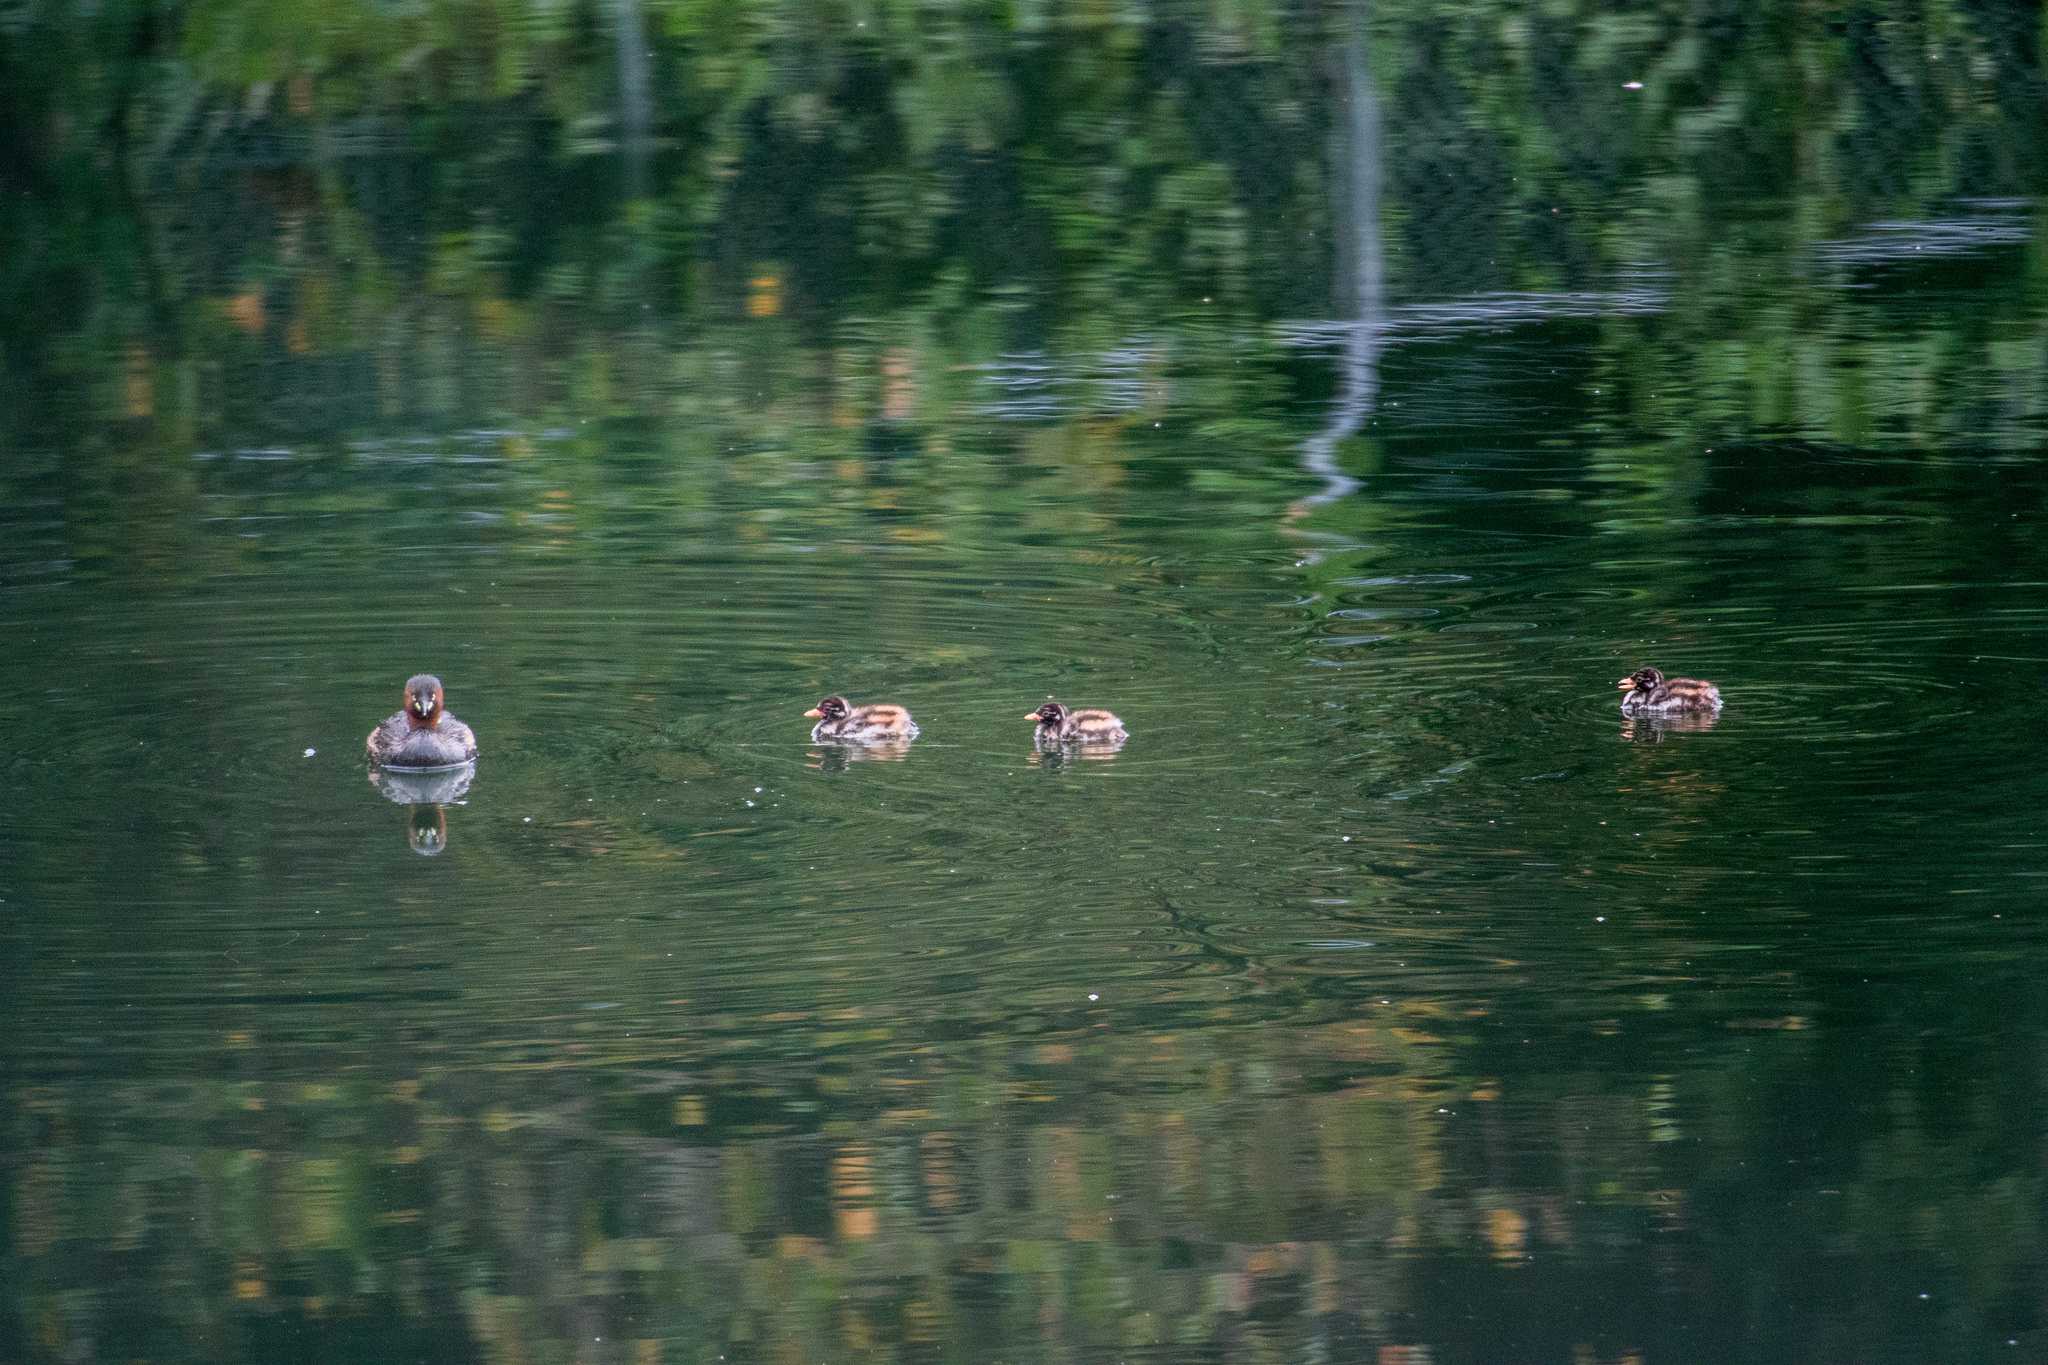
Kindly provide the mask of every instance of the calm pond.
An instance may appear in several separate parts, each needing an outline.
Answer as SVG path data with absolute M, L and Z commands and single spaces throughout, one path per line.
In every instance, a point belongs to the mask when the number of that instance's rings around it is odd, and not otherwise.
M 27 7 L 0 21 L 0 1154 L 0 1361 L 1367 1361 L 1381 1364 L 2048 1359 L 2048 777 L 2030 713 L 2048 650 L 2048 153 L 2040 7 L 2014 3 L 1553 5 L 707 6 L 682 1 Z M 425 669 L 480 739 L 474 775 L 373 781 L 363 738 Z M 802 713 L 830 693 L 910 707 L 923 733 L 893 750 L 814 744 Z M 1645 664 L 1720 684 L 1719 717 L 1625 720 L 1613 680 Z M 1115 708 L 1133 735 L 1122 748 L 1039 751 L 1024 714 L 1047 699 Z

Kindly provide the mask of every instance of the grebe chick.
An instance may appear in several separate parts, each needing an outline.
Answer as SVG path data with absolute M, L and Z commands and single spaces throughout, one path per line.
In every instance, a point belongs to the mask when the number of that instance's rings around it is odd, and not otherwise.
M 1694 712 L 1718 712 L 1723 704 L 1719 691 L 1713 683 L 1691 678 L 1666 678 L 1655 667 L 1645 667 L 1618 681 L 1617 686 L 1625 692 L 1620 709 L 1624 715 L 1667 715 Z
M 1055 701 L 1049 701 L 1025 718 L 1038 722 L 1035 737 L 1038 743 L 1049 745 L 1071 742 L 1088 743 L 1120 743 L 1128 738 L 1128 732 L 1119 718 L 1112 712 L 1102 709 L 1071 709 Z
M 919 728 L 903 706 L 887 703 L 854 706 L 843 696 L 831 695 L 803 714 L 817 721 L 811 733 L 812 741 L 842 743 L 871 743 L 909 740 L 919 734 Z

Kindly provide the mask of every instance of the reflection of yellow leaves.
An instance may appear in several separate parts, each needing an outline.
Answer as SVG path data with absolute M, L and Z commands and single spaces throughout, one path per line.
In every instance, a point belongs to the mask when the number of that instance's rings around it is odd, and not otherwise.
M 233 1290 L 236 1298 L 247 1301 L 262 1299 L 267 1295 L 267 1286 L 261 1275 L 260 1268 L 254 1261 L 247 1258 L 239 1258 L 236 1263 L 233 1281 Z
M 924 1162 L 924 1175 L 927 1199 L 933 1209 L 941 1213 L 950 1213 L 957 1209 L 959 1202 L 959 1182 L 955 1166 L 957 1154 L 951 1139 L 942 1134 L 929 1134 L 919 1143 Z
M 898 347 L 891 349 L 883 358 L 883 403 L 882 414 L 886 421 L 905 421 L 913 414 L 917 394 L 914 355 L 908 348 Z
M 945 1317 L 929 1299 L 917 1298 L 905 1305 L 906 1339 L 913 1344 L 925 1345 L 940 1341 Z
M 771 271 L 767 271 L 752 278 L 749 282 L 749 293 L 747 301 L 747 311 L 750 317 L 761 318 L 771 317 L 780 313 L 782 305 L 782 281 L 780 275 Z
M 1527 1220 L 1520 1214 L 1510 1209 L 1500 1208 L 1488 1211 L 1485 1220 L 1485 1235 L 1496 1256 L 1502 1259 L 1519 1259 L 1526 1248 Z
M 1291 1244 L 1284 1243 L 1253 1249 L 1246 1254 L 1245 1270 L 1254 1277 L 1267 1278 L 1277 1275 L 1293 1273 L 1299 1262 L 1299 1248 Z
M 836 1197 L 845 1201 L 865 1201 L 874 1196 L 872 1155 L 864 1148 L 852 1148 L 833 1159 L 831 1170 L 832 1186 Z
M 708 1118 L 707 1106 L 703 1097 L 698 1095 L 683 1095 L 676 1098 L 672 1107 L 672 1121 L 676 1126 L 699 1127 L 706 1125 Z
M 339 1246 L 344 1238 L 346 1182 L 341 1161 L 331 1158 L 312 1158 L 295 1163 L 286 1173 L 284 1207 L 297 1217 L 296 1231 L 287 1234 L 286 1243 L 296 1249 Z
M 154 391 L 149 351 L 141 346 L 132 346 L 127 351 L 124 384 L 124 413 L 131 418 L 145 418 L 154 414 Z
M 842 1340 L 851 1354 L 863 1357 L 873 1351 L 877 1343 L 873 1326 L 863 1314 L 849 1309 L 842 1313 Z
M 1470 1091 L 1470 1098 L 1477 1102 L 1490 1102 L 1500 1098 L 1501 1092 L 1497 1086 L 1491 1084 L 1476 1086 Z
M 252 289 L 230 297 L 224 305 L 227 316 L 232 323 L 246 332 L 254 334 L 262 331 L 266 323 L 266 312 L 261 291 Z
M 1311 1302 L 1314 1313 L 1323 1314 L 1341 1312 L 1344 1300 L 1343 1289 L 1342 1260 L 1336 1248 L 1328 1243 L 1319 1241 L 1311 1246 Z
M 479 331 L 487 338 L 500 341 L 518 337 L 525 329 L 522 314 L 511 301 L 496 295 L 476 300 L 474 308 Z
M 1395 1026 L 1388 1030 L 1393 1036 L 1404 1043 L 1422 1045 L 1438 1045 L 1443 1041 L 1439 1036 L 1417 1029 Z
M 1096 1242 L 1105 1240 L 1109 1230 L 1108 1213 L 1098 1211 L 1071 1214 L 1065 1222 L 1065 1237 L 1072 1242 Z
M 831 1158 L 831 1221 L 843 1242 L 867 1242 L 882 1225 L 874 1209 L 874 1154 L 862 1146 L 855 1146 Z

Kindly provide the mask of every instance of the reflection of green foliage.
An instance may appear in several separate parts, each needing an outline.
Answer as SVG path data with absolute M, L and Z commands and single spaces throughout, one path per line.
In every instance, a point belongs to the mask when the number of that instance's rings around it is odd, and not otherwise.
M 1083 6 L 727 5 L 671 0 L 588 8 L 445 0 L 408 8 L 207 3 L 175 10 L 116 3 L 83 23 L 35 8 L 0 50 L 1 109 L 25 134 L 3 171 L 32 192 L 0 198 L 11 251 L 0 265 L 0 343 L 10 378 L 97 373 L 95 408 L 118 408 L 104 362 L 118 347 L 259 366 L 296 428 L 544 417 L 552 405 L 623 412 L 665 406 L 688 349 L 733 324 L 756 295 L 799 326 L 778 344 L 808 344 L 846 315 L 888 319 L 970 363 L 1016 347 L 1082 354 L 1119 345 L 1193 309 L 1223 327 L 1330 308 L 1331 160 L 1358 154 L 1335 136 L 1329 49 L 1351 40 L 1350 21 L 1251 2 L 1132 12 Z M 1889 0 L 1833 16 L 1786 6 L 1749 10 L 1376 6 L 1362 38 L 1384 101 L 1382 217 L 1395 296 L 1431 298 L 1478 288 L 1583 288 L 1636 261 L 1674 261 L 1700 290 L 1700 312 L 1743 316 L 1700 343 L 1739 346 L 1781 386 L 1774 397 L 1741 378 L 1743 420 L 1780 421 L 1839 406 L 1788 371 L 1750 331 L 1757 242 L 1745 208 L 1763 196 L 1784 205 L 1787 254 L 1874 213 L 1929 211 L 1943 195 L 2038 190 L 2042 155 L 2032 122 L 2011 116 L 2041 94 L 2040 35 L 1981 7 Z M 618 28 L 650 52 L 644 152 L 630 152 Z M 247 426 L 256 395 L 236 384 L 200 403 L 224 427 Z M 622 164 L 639 155 L 650 169 L 646 202 L 625 198 Z M 155 385 L 172 409 L 194 381 L 172 374 Z M 376 399 L 335 394 L 377 372 Z M 1781 341 L 1812 349 L 1812 318 Z
M 1873 1305 L 1844 1286 L 1781 1294 L 1808 1258 L 1923 1256 L 1959 1333 L 2004 1333 L 2039 1251 L 2039 1176 L 2018 1175 L 2031 1126 L 2006 1103 L 1954 1107 L 1876 1076 L 1843 1084 L 1847 1103 L 1875 1114 L 1864 1146 L 1817 1144 L 1826 1166 L 1762 1202 L 1721 1208 L 1718 1183 L 1815 1142 L 1817 1116 L 1792 1103 L 1813 1068 L 1831 1075 L 1864 1040 L 1789 1032 L 1697 1043 L 1684 1070 L 1632 1078 L 1559 1062 L 1498 1099 L 1468 1098 L 1441 1073 L 1445 1049 L 1340 1027 L 1177 1033 L 1178 1066 L 1210 1075 L 1216 1092 L 1191 1105 L 1118 1084 L 1153 1068 L 1151 1039 L 1074 1036 L 1072 1056 L 1047 1069 L 1013 1044 L 922 1046 L 913 1066 L 889 1042 L 844 1054 L 853 1093 L 917 1092 L 916 1110 L 839 1134 L 794 1127 L 795 1096 L 747 1082 L 744 1125 L 672 1128 L 665 1105 L 606 1114 L 591 1099 L 623 1078 L 659 1083 L 604 1055 L 516 1080 L 436 1048 L 342 1087 L 283 1083 L 43 1084 L 8 1094 L 10 1112 L 51 1140 L 14 1148 L 0 1205 L 11 1212 L 1 1322 L 39 1323 L 35 1360 L 140 1324 L 180 1334 L 151 1353 L 162 1360 L 264 1358 L 248 1334 L 280 1320 L 330 1332 L 375 1319 L 389 1341 L 497 1360 L 572 1358 L 593 1343 L 665 1342 L 659 1357 L 843 1358 L 942 1343 L 948 1358 L 1092 1358 L 1160 1340 L 1211 1355 L 1256 1324 L 1279 1358 L 1296 1359 L 1329 1328 L 1406 1318 L 1408 1339 L 1455 1339 L 1468 1301 L 1442 1296 L 1440 1275 L 1454 1266 L 1497 1289 L 1656 1250 L 1660 1272 L 1681 1284 L 1602 1321 L 1633 1331 L 1672 1311 L 1766 1353 L 1788 1327 L 1844 1322 L 1916 1340 L 1915 1303 Z M 1369 1058 L 1380 1081 L 1269 1103 L 1301 1068 L 1344 1074 Z M 660 1067 L 729 1069 L 685 1049 Z M 118 1248 L 120 1286 L 101 1286 L 107 1247 Z M 852 1158 L 864 1183 L 845 1189 L 833 1173 Z M 523 1107 L 516 1120 L 488 1099 L 510 1092 Z M 689 1089 L 718 1105 L 722 1086 L 695 1079 Z

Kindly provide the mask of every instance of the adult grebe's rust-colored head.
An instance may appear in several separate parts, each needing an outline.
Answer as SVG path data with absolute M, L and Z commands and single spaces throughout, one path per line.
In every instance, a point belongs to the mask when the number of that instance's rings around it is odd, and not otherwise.
M 843 697 L 835 695 L 826 697 L 813 708 L 804 713 L 805 718 L 817 719 L 829 722 L 838 722 L 847 716 L 851 710 L 849 702 Z
M 444 711 L 444 693 L 441 681 L 433 675 L 422 674 L 411 677 L 404 686 L 404 709 L 410 728 L 432 727 L 439 723 Z
M 1660 671 L 1653 667 L 1647 667 L 1617 681 L 1617 687 L 1624 691 L 1651 691 L 1663 684 L 1664 678 Z
M 1027 719 L 1032 719 L 1043 725 L 1058 726 L 1062 724 L 1068 713 L 1068 708 L 1062 704 L 1050 700 L 1035 711 L 1027 714 Z

